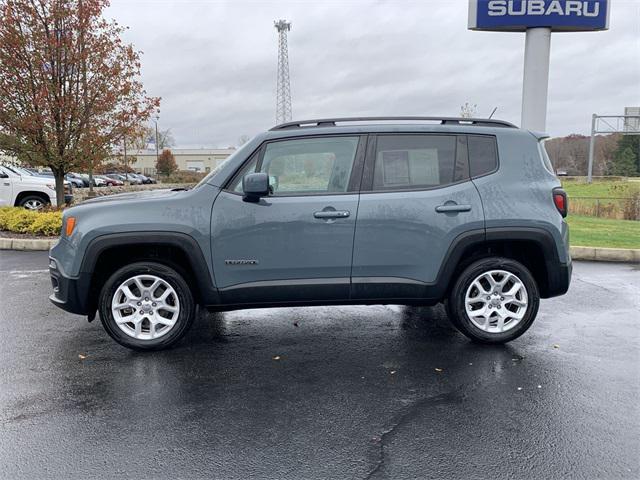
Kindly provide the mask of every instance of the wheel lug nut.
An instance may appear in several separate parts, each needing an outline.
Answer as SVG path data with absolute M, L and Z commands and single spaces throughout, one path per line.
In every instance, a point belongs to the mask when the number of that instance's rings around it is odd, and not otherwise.
M 153 305 L 151 306 L 156 307 L 156 303 L 155 302 L 151 304 Z
M 145 297 L 145 301 L 149 301 L 149 298 L 147 297 Z
M 141 302 L 137 302 L 137 305 L 140 306 L 141 306 Z
M 487 300 L 491 300 L 491 297 L 489 296 L 487 296 Z
M 504 297 L 500 297 L 500 300 L 503 301 L 504 299 Z

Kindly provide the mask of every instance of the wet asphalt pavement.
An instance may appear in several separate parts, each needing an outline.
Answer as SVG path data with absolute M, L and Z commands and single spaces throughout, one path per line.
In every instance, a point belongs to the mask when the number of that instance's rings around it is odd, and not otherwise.
M 177 347 L 167 352 L 135 353 L 117 345 L 104 332 L 99 321 L 90 324 L 51 305 L 46 252 L 0 252 L 0 478 L 321 478 L 640 478 L 640 269 L 627 265 L 576 263 L 571 291 L 566 296 L 543 301 L 537 321 L 526 335 L 506 346 L 492 347 L 473 345 L 449 326 L 442 308 L 410 308 L 390 306 L 276 309 L 200 315 L 193 329 Z

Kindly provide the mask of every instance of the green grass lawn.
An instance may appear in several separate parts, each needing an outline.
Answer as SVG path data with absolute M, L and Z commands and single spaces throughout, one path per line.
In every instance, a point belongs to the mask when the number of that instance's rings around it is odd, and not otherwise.
M 619 220 L 573 215 L 566 217 L 570 227 L 570 242 L 572 246 L 610 247 L 613 248 L 629 248 L 640 249 L 640 221 Z
M 575 181 L 568 181 L 564 180 L 562 184 L 569 197 L 595 197 L 605 198 L 616 197 L 625 197 L 630 196 L 632 192 L 640 190 L 640 182 L 622 181 L 595 181 L 591 184 L 583 183 Z

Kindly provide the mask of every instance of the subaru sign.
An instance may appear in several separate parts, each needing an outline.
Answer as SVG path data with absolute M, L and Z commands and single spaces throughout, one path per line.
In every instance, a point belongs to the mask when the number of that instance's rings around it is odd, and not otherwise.
M 470 0 L 468 26 L 471 30 L 504 31 L 525 31 L 530 28 L 549 28 L 553 31 L 585 31 L 604 30 L 608 29 L 609 8 L 611 0 Z

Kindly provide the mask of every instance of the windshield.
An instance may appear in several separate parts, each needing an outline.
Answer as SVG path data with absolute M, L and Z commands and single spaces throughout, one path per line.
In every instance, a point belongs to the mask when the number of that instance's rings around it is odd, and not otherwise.
M 15 171 L 21 175 L 28 176 L 35 176 L 35 174 L 23 168 L 19 167 L 13 167 Z
M 31 176 L 31 173 L 27 172 L 22 169 L 18 167 L 14 166 L 5 165 L 4 168 L 17 175 L 23 176 Z

